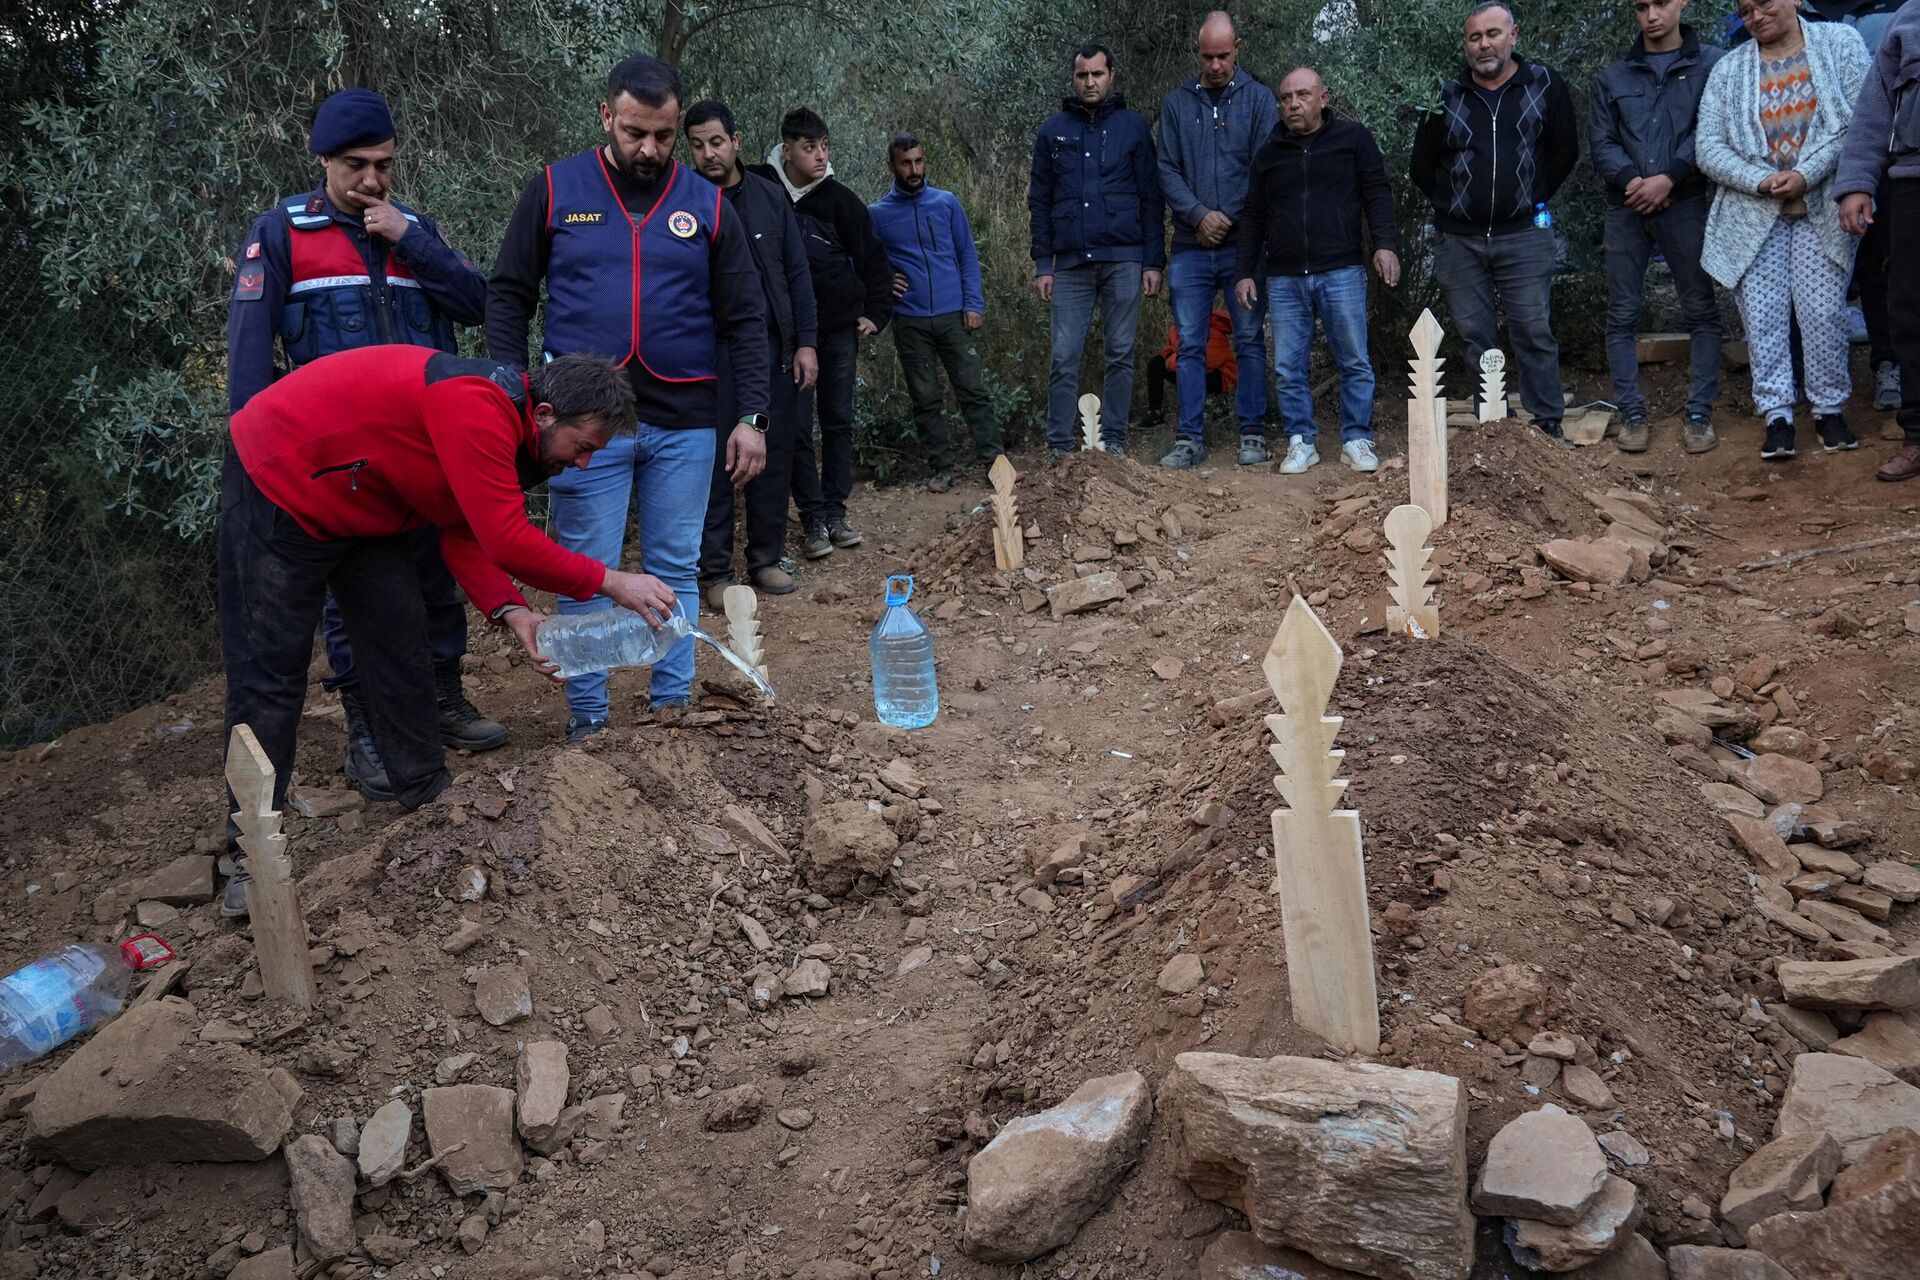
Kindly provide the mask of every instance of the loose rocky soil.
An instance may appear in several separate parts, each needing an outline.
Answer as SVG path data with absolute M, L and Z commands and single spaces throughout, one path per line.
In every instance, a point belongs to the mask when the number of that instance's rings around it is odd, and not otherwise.
M 1034 527 L 1024 574 L 994 574 L 983 488 L 859 494 L 868 545 L 804 570 L 803 590 L 761 609 L 778 707 L 768 713 L 730 695 L 719 664 L 695 715 L 647 722 L 642 674 L 616 676 L 616 729 L 578 751 L 557 745 L 564 706 L 495 635 L 476 634 L 469 692 L 515 735 L 501 752 L 460 761 L 453 791 L 411 816 L 389 806 L 288 822 L 320 974 L 320 1005 L 304 1015 L 260 997 L 247 937 L 207 905 L 139 905 L 133 886 L 181 855 L 218 849 L 220 689 L 214 684 L 0 763 L 0 971 L 70 940 L 128 937 L 138 911 L 182 953 L 156 980 L 190 1002 L 203 1039 L 238 1043 L 298 1082 L 293 1130 L 327 1137 L 399 1097 L 416 1115 L 403 1176 L 359 1196 L 355 1233 L 380 1242 L 325 1274 L 397 1277 L 1032 1277 L 1184 1280 L 1233 1213 L 1174 1181 L 1160 1125 L 1118 1193 L 1066 1247 L 1026 1267 L 985 1266 L 960 1252 L 967 1161 L 1010 1119 L 1059 1102 L 1090 1077 L 1138 1069 L 1156 1087 L 1181 1051 L 1339 1056 L 1290 1020 L 1269 816 L 1277 803 L 1259 666 L 1287 602 L 1304 593 L 1346 650 L 1334 701 L 1350 804 L 1362 815 L 1387 1063 L 1450 1074 L 1468 1086 L 1473 1164 L 1502 1124 L 1550 1099 L 1646 1147 L 1651 1161 L 1629 1167 L 1657 1244 L 1725 1244 L 1712 1215 L 1732 1169 L 1768 1139 L 1797 1043 L 1758 1009 L 1781 994 L 1772 961 L 1828 955 L 1757 913 L 1747 857 L 1700 792 L 1728 748 L 1671 752 L 1654 722 L 1680 691 L 1714 691 L 1750 731 L 1769 721 L 1809 734 L 1828 809 L 1872 833 L 1862 860 L 1914 861 L 1920 825 L 1908 788 L 1920 746 L 1904 694 L 1919 670 L 1912 544 L 1751 572 L 1737 567 L 1775 551 L 1854 541 L 1910 527 L 1920 492 L 1871 480 L 1886 445 L 1764 468 L 1745 422 L 1727 421 L 1720 451 L 1687 459 L 1669 422 L 1648 455 L 1559 450 L 1515 422 L 1454 433 L 1453 519 L 1434 536 L 1443 634 L 1425 642 L 1385 633 L 1380 520 L 1407 492 L 1403 465 L 1361 478 L 1334 463 L 1297 479 L 1225 465 L 1188 475 L 1092 456 L 1053 470 L 1022 457 L 1021 519 Z M 295 1242 L 284 1161 L 67 1171 L 30 1150 L 19 1109 L 70 1049 L 0 1081 L 1 1276 L 224 1277 L 239 1260 Z M 497 1200 L 454 1196 L 428 1160 L 420 1093 L 450 1083 L 514 1087 L 521 1046 L 565 1042 L 577 1133 Z M 874 723 L 864 643 L 887 572 L 915 572 L 941 660 L 942 718 L 910 736 Z M 1569 583 L 1539 563 L 1539 544 L 1604 532 L 1597 496 L 1617 488 L 1654 513 L 1667 553 L 1618 586 Z M 300 778 L 324 800 L 339 783 L 340 709 L 315 685 L 302 734 Z M 1080 565 L 1121 574 L 1127 600 L 1056 620 L 1043 592 Z M 1583 1095 L 1524 1046 L 1540 1027 L 1572 1038 L 1611 1101 Z M 1466 1000 L 1474 980 L 1531 984 L 1537 1015 L 1492 1021 Z M 475 999 L 523 970 L 532 1013 L 493 1026 Z M 1525 1275 L 1484 1225 L 1476 1275 Z M 1760 654 L 1779 667 L 1762 692 L 1733 681 Z M 1920 931 L 1899 907 L 1884 926 L 1907 951 Z

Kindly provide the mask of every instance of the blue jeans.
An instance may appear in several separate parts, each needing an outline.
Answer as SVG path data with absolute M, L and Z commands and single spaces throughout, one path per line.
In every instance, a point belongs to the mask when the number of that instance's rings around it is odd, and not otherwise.
M 699 618 L 697 570 L 717 437 L 713 428 L 671 430 L 640 423 L 636 435 L 617 437 L 595 454 L 586 470 L 568 469 L 550 481 L 552 534 L 561 545 L 615 568 L 620 566 L 631 498 L 638 498 L 642 570 L 659 578 L 675 592 L 689 621 Z M 651 705 L 688 702 L 694 668 L 694 641 L 687 637 L 650 671 Z M 566 694 L 571 712 L 580 719 L 606 719 L 609 713 L 608 676 L 602 671 L 569 679 Z M 580 602 L 561 596 L 557 606 L 561 613 L 586 612 L 610 607 L 604 597 Z
M 1691 413 L 1709 414 L 1716 399 L 1723 342 L 1720 314 L 1712 280 L 1700 263 L 1710 200 L 1703 196 L 1678 201 L 1659 213 L 1644 216 L 1625 206 L 1608 209 L 1603 225 L 1608 291 L 1606 350 L 1615 402 L 1625 416 L 1645 415 L 1648 406 L 1639 388 L 1637 342 L 1647 268 L 1656 246 L 1669 267 L 1690 333 L 1690 388 L 1685 408 Z
M 1079 365 L 1097 302 L 1103 317 L 1105 369 L 1102 394 L 1101 435 L 1103 443 L 1124 445 L 1130 417 L 1136 327 L 1142 298 L 1142 264 L 1138 262 L 1097 262 L 1062 268 L 1055 274 L 1051 318 L 1051 364 L 1048 399 L 1047 436 L 1050 450 L 1073 451 L 1078 430 Z
M 1233 341 L 1237 370 L 1236 404 L 1240 434 L 1265 436 L 1266 392 L 1264 326 L 1267 300 L 1260 295 L 1252 309 L 1242 309 L 1235 299 L 1236 249 L 1178 249 L 1171 259 L 1167 279 L 1179 341 L 1175 373 L 1179 408 L 1179 436 L 1198 443 L 1203 438 L 1208 345 L 1215 294 L 1221 294 L 1233 325 Z
M 1288 437 L 1312 440 L 1318 432 L 1310 383 L 1311 350 L 1316 315 L 1322 324 L 1338 372 L 1342 442 L 1373 439 L 1372 419 L 1376 380 L 1368 355 L 1367 282 L 1365 268 L 1357 265 L 1319 274 L 1270 277 L 1267 282 L 1267 301 L 1274 332 L 1274 366 L 1283 430 Z

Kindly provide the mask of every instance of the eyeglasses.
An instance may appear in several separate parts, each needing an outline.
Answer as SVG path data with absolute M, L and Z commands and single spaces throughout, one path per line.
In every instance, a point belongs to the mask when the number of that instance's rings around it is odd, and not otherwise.
M 1780 4 L 1782 0 L 1750 0 L 1750 3 L 1739 5 L 1736 9 L 1737 16 L 1744 22 L 1756 14 L 1771 12 Z

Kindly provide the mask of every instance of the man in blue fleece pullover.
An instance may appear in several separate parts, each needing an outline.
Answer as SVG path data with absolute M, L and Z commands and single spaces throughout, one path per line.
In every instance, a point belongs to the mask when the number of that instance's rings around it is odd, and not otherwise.
M 990 402 L 973 336 L 984 325 L 984 297 L 976 248 L 965 211 L 953 193 L 927 184 L 925 148 L 914 134 L 901 133 L 889 142 L 889 165 L 895 181 L 888 193 L 870 206 L 871 218 L 894 270 L 894 342 L 913 405 L 917 429 L 933 473 L 927 487 L 934 493 L 946 492 L 953 484 L 954 450 L 938 370 L 943 365 L 970 430 L 983 471 L 1002 451 L 1000 428 Z

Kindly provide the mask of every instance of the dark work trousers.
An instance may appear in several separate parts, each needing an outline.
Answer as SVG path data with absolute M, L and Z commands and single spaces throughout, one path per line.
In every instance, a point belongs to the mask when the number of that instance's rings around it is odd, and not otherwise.
M 1550 297 L 1557 247 L 1551 229 L 1530 227 L 1493 235 L 1468 235 L 1436 230 L 1435 273 L 1456 330 L 1464 346 L 1469 380 L 1477 378 L 1481 353 L 1497 346 L 1497 314 L 1504 311 L 1508 333 L 1510 368 L 1517 367 L 1522 403 L 1534 420 L 1558 422 L 1565 416 L 1557 343 L 1550 323 Z
M 431 656 L 436 667 L 450 663 L 457 664 L 467 650 L 467 608 L 457 586 L 440 555 L 437 532 L 432 537 L 424 539 L 418 569 L 426 615 L 427 635 Z M 358 679 L 346 626 L 336 603 L 330 594 L 323 612 L 321 626 L 323 641 L 333 675 L 324 681 L 325 689 L 357 691 Z
M 1887 219 L 1890 254 L 1886 273 L 1889 339 L 1902 376 L 1902 403 L 1896 416 L 1907 444 L 1920 444 L 1920 178 L 1885 178 L 1882 183 L 1882 197 L 1875 224 Z
M 1860 242 L 1855 262 L 1854 279 L 1868 336 L 1871 368 L 1876 370 L 1880 364 L 1896 360 L 1890 332 L 1889 305 L 1889 279 L 1892 248 L 1889 233 L 1890 218 L 1877 216 Z
M 1646 415 L 1648 407 L 1639 387 L 1637 348 L 1646 272 L 1656 246 L 1669 266 L 1690 335 L 1690 384 L 1686 407 L 1688 413 L 1710 414 L 1717 393 L 1723 340 L 1719 308 L 1712 279 L 1700 264 L 1709 205 L 1707 197 L 1679 200 L 1657 214 L 1643 215 L 1626 206 L 1607 209 L 1603 223 L 1608 292 L 1606 347 L 1614 400 L 1621 413 L 1628 418 Z
M 926 318 L 895 314 L 892 325 L 896 350 L 913 406 L 916 427 L 934 474 L 949 473 L 954 468 L 954 445 L 939 374 L 943 367 L 971 433 L 976 457 L 989 465 L 1003 450 L 1001 432 L 986 387 L 974 336 L 965 330 L 963 312 L 950 312 Z
M 844 519 L 852 486 L 853 428 L 858 341 L 857 328 L 850 327 L 820 333 L 817 341 L 818 375 L 815 388 L 800 394 L 793 454 L 791 492 L 805 528 Z M 820 434 L 820 446 L 817 464 L 812 431 L 817 420 Z
M 374 738 L 401 805 L 413 810 L 441 793 L 450 783 L 440 739 L 417 564 L 434 531 L 421 530 L 383 539 L 319 540 L 310 535 L 259 490 L 229 447 L 223 466 L 218 533 L 219 618 L 227 683 L 226 729 L 249 724 L 275 771 L 274 806 L 284 808 L 316 629 L 329 588 L 338 602 L 357 653 Z M 229 823 L 229 845 L 238 834 Z
M 787 504 L 792 482 L 799 402 L 791 365 L 775 359 L 769 382 L 765 469 L 740 492 L 744 513 L 747 574 L 779 564 L 784 543 Z M 718 437 L 701 546 L 699 574 L 701 582 L 732 581 L 736 494 L 726 466 L 726 443 L 738 420 L 737 403 L 727 354 L 723 347 L 718 360 Z

